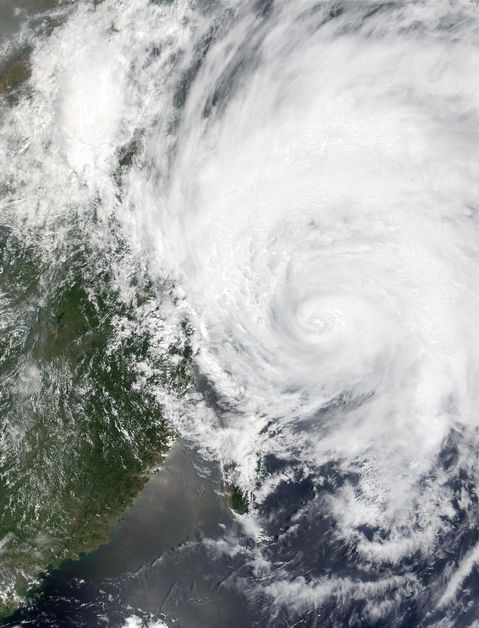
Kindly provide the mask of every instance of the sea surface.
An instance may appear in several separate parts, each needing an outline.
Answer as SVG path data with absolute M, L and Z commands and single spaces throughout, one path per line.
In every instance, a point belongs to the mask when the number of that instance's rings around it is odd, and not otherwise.
M 380 627 L 479 626 L 479 472 L 479 269 L 479 4 L 474 0 L 44 0 L 0 0 L 0 621 L 6 626 L 112 626 L 120 628 Z
M 216 539 L 234 528 L 234 523 L 221 498 L 219 468 L 207 464 L 191 451 L 178 444 L 173 447 L 161 469 L 152 476 L 130 510 L 118 521 L 107 543 L 77 560 L 67 560 L 57 569 L 45 574 L 40 587 L 28 605 L 17 612 L 3 626 L 128 626 L 128 621 L 151 626 L 161 625 L 161 620 L 174 617 L 176 626 L 242 627 L 254 622 L 254 611 L 248 610 L 244 594 L 227 586 L 228 577 L 235 568 L 235 560 L 221 559 L 212 562 L 206 548 L 202 547 L 202 539 Z

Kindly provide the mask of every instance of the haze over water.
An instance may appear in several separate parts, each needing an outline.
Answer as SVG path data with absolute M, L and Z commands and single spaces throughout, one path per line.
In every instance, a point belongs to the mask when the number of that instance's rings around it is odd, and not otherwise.
M 211 508 L 211 524 L 174 551 L 190 553 L 213 587 L 202 589 L 215 626 L 245 610 L 237 626 L 469 626 L 479 619 L 477 497 L 479 326 L 479 81 L 479 5 L 472 0 L 346 1 L 86 1 L 46 6 L 41 18 L 8 16 L 5 59 L 22 57 L 26 75 L 3 92 L 0 113 L 1 303 L 4 334 L 1 479 L 6 488 L 0 542 L 3 601 L 17 604 L 45 565 L 97 546 L 141 491 L 146 477 L 178 438 L 192 447 L 201 474 L 221 474 L 220 490 L 235 522 L 220 509 Z M 124 610 L 121 620 L 195 626 L 186 595 L 166 610 L 150 602 L 160 576 L 153 569 L 144 583 L 150 603 Z M 159 547 L 150 561 L 162 560 Z

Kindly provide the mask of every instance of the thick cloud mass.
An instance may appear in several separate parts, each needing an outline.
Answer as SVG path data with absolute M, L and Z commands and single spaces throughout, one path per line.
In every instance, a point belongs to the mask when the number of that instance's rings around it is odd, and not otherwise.
M 234 462 L 233 478 L 260 500 L 301 478 L 309 478 L 311 494 L 289 520 L 285 534 L 317 551 L 317 561 L 307 560 L 314 578 L 300 579 L 301 568 L 272 576 L 269 591 L 280 601 L 305 610 L 334 596 L 364 599 L 370 620 L 399 607 L 408 595 L 421 595 L 428 586 L 417 565 L 436 573 L 428 593 L 441 606 L 440 589 L 446 584 L 446 598 L 463 583 L 452 562 L 436 571 L 444 540 L 452 544 L 464 515 L 476 519 L 475 496 L 465 487 L 476 483 L 474 465 L 477 421 L 478 341 L 478 251 L 477 228 L 478 157 L 477 6 L 411 2 L 375 10 L 355 2 L 333 20 L 329 5 L 277 5 L 267 17 L 240 16 L 222 41 L 209 52 L 190 91 L 181 125 L 163 211 L 151 202 L 151 220 L 159 235 L 161 264 L 171 265 L 193 310 L 199 331 L 200 366 L 215 388 L 225 408 L 221 424 L 208 435 L 226 462 Z M 341 568 L 319 557 L 329 543 L 348 549 Z M 267 474 L 258 488 L 257 468 L 266 455 L 282 461 L 278 471 Z M 154 160 L 163 147 L 153 141 L 149 149 Z M 313 521 L 326 516 L 330 531 Z M 261 528 L 263 517 L 251 516 Z
M 303 617 L 313 625 L 355 625 L 451 622 L 457 612 L 472 622 L 471 600 L 477 600 L 477 414 L 479 354 L 479 81 L 479 9 L 473 1 L 345 2 L 200 2 L 152 3 L 135 0 L 129 3 L 105 2 L 93 12 L 81 7 L 62 30 L 36 51 L 33 79 L 37 106 L 47 121 L 34 138 L 48 137 L 57 150 L 44 167 L 74 184 L 80 204 L 100 197 L 104 214 L 117 218 L 135 254 L 143 257 L 153 277 L 174 280 L 179 305 L 194 326 L 199 372 L 210 404 L 193 394 L 184 412 L 173 415 L 176 428 L 222 462 L 227 476 L 250 500 L 249 513 L 239 516 L 246 540 L 228 539 L 210 550 L 243 553 L 246 567 L 232 581 L 288 619 Z M 113 173 L 120 150 L 134 144 L 136 153 L 116 195 Z M 17 112 L 17 125 L 28 119 L 28 110 Z

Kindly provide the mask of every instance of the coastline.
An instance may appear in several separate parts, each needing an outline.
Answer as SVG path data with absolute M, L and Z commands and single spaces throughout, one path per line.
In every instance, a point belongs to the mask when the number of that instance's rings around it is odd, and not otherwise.
M 169 618 L 177 627 L 193 625 L 196 620 L 215 628 L 221 628 L 226 620 L 232 628 L 241 626 L 247 606 L 241 593 L 223 586 L 223 581 L 232 570 L 231 559 L 223 557 L 213 566 L 203 547 L 203 539 L 213 540 L 235 529 L 235 522 L 220 491 L 221 481 L 219 468 L 203 459 L 180 442 L 176 442 L 171 448 L 162 467 L 151 476 L 129 510 L 118 520 L 106 543 L 74 560 L 63 560 L 59 567 L 46 573 L 38 590 L 30 596 L 28 602 L 1 624 L 5 628 L 21 625 L 55 626 L 66 611 L 71 626 L 92 625 L 122 626 L 131 614 L 141 617 L 143 621 Z

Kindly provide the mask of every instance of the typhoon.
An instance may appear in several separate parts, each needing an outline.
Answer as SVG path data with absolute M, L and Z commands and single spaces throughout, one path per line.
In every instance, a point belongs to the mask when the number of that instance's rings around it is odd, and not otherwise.
M 170 431 L 195 444 L 204 457 L 219 461 L 225 482 L 241 499 L 235 532 L 202 542 L 212 557 L 235 556 L 239 564 L 226 583 L 246 594 L 246 604 L 257 609 L 259 626 L 469 626 L 479 619 L 478 389 L 479 385 L 479 5 L 474 0 L 336 1 L 325 0 L 187 1 L 107 0 L 101 3 L 78 2 L 51 33 L 34 37 L 26 91 L 4 106 L 1 165 L 5 180 L 4 223 L 27 235 L 44 261 L 73 237 L 89 240 L 86 263 L 108 266 L 108 290 L 115 290 L 108 352 L 125 350 L 124 337 L 146 333 L 148 349 L 128 356 L 128 369 L 136 375 L 124 390 L 147 396 L 149 413 L 161 412 Z M 179 358 L 187 355 L 188 385 L 170 384 Z M 39 364 L 24 363 L 25 388 L 40 387 Z M 91 388 L 87 374 L 78 384 L 87 398 Z M 138 292 L 149 286 L 148 313 Z M 0 554 L 6 553 L 14 537 L 3 536 Z M 14 447 L 22 447 L 17 428 Z

